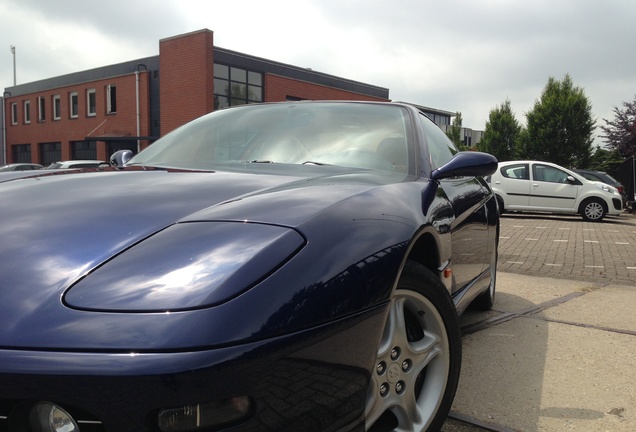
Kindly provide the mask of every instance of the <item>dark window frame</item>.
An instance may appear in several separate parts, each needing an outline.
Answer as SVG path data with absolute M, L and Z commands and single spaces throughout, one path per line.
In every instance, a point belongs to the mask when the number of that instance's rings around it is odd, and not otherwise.
M 12 149 L 13 161 L 15 163 L 32 163 L 31 156 L 31 144 L 19 144 L 15 145 L 11 145 Z
M 264 76 L 263 72 L 242 68 L 221 63 L 215 63 L 214 68 L 214 110 L 240 105 L 254 103 L 262 103 L 264 100 Z
M 71 159 L 76 160 L 97 160 L 97 142 L 93 140 L 88 141 L 84 140 L 82 141 L 71 141 L 70 144 L 71 155 Z
M 52 163 L 56 162 L 61 160 L 61 142 L 57 141 L 52 142 L 45 142 L 39 143 L 40 157 L 40 164 L 46 167 Z
M 115 114 L 117 111 L 116 84 L 111 84 L 106 87 L 107 105 L 107 114 Z
M 11 103 L 11 124 L 13 125 L 17 125 L 18 123 L 18 105 L 16 102 L 12 102 L 14 103 Z

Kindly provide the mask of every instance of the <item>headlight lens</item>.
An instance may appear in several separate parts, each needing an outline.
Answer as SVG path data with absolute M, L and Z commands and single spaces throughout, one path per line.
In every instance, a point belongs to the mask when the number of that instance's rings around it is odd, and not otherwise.
M 174 225 L 137 244 L 109 261 L 81 280 L 66 293 L 64 300 L 70 307 L 87 310 L 149 312 L 186 310 L 220 304 L 247 290 L 281 266 L 304 245 L 305 239 L 297 232 L 288 228 L 263 224 L 228 222 L 197 222 Z
M 617 193 L 617 189 L 614 188 L 606 184 L 602 183 L 595 183 L 596 187 L 597 187 L 602 190 L 611 194 Z
M 39 402 L 33 406 L 30 413 L 29 420 L 30 425 L 33 431 L 38 432 L 79 432 L 79 427 L 70 415 L 63 409 L 49 402 Z

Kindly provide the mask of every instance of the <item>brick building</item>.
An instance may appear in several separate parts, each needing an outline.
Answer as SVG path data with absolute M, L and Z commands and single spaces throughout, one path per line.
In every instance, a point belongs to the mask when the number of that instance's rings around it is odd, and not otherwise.
M 337 99 L 387 101 L 390 93 L 387 89 L 220 48 L 213 45 L 213 32 L 206 29 L 161 40 L 159 55 L 6 88 L 2 99 L 4 117 L 0 163 L 32 162 L 46 166 L 54 161 L 76 159 L 92 159 L 107 160 L 111 154 L 120 149 L 130 149 L 136 152 L 177 127 L 208 112 L 238 104 L 310 99 L 319 100 Z

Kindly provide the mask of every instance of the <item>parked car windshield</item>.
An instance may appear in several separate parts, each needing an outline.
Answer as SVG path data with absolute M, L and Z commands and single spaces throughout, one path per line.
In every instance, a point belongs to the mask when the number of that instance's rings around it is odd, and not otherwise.
M 264 104 L 225 109 L 206 115 L 167 135 L 133 158 L 127 165 L 141 164 L 153 166 L 211 170 L 221 164 L 254 163 L 315 164 L 336 165 L 367 169 L 378 169 L 406 173 L 408 169 L 408 114 L 405 108 L 396 105 L 353 103 L 319 103 Z

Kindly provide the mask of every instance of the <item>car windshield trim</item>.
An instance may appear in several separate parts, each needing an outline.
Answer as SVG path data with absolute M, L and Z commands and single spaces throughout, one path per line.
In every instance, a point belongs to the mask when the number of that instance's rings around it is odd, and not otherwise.
M 412 140 L 408 131 L 412 129 L 410 117 L 405 107 L 390 104 L 326 102 L 309 104 L 297 103 L 265 104 L 245 106 L 217 111 L 195 120 L 165 136 L 131 159 L 127 165 L 168 166 L 184 169 L 212 170 L 220 164 L 246 163 L 259 164 L 330 165 L 353 168 L 399 172 L 406 175 L 412 172 L 413 161 Z

